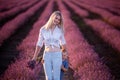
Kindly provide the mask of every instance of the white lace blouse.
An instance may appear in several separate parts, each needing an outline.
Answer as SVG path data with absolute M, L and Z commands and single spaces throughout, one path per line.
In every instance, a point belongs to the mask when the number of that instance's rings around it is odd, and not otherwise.
M 60 47 L 60 45 L 62 45 L 66 44 L 66 43 L 63 32 L 62 31 L 57 25 L 52 33 L 51 30 L 47 30 L 44 26 L 42 27 L 41 28 L 39 33 L 39 37 L 37 42 L 37 46 L 38 46 L 42 47 L 44 43 L 45 47 L 50 46 L 52 46 L 54 49 L 54 45 L 56 47 Z

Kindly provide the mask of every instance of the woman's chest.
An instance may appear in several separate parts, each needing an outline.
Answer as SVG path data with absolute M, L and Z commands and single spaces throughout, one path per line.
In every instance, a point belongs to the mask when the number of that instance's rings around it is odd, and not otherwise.
M 59 40 L 61 36 L 61 31 L 59 30 L 52 30 L 54 31 L 49 30 L 45 30 L 43 33 L 44 40 L 45 39 L 51 39 L 51 38 Z

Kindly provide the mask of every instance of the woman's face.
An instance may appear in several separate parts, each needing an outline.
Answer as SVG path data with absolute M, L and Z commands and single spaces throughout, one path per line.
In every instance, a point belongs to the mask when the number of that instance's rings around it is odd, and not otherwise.
M 60 19 L 62 18 L 58 15 L 56 15 L 53 20 L 53 24 L 56 25 L 60 24 Z

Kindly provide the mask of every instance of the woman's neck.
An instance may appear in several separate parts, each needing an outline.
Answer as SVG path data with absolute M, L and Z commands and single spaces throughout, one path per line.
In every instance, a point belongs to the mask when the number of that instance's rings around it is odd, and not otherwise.
M 53 35 L 54 28 L 55 30 L 56 25 L 52 25 L 50 29 Z
M 52 31 L 55 29 L 56 25 L 52 25 L 51 28 Z

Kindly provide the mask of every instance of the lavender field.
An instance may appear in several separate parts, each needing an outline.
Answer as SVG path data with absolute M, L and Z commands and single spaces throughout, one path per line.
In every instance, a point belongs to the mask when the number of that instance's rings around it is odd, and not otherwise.
M 67 45 L 68 52 L 70 65 L 68 72 L 65 73 L 64 80 L 120 80 L 120 1 L 118 0 L 0 0 L 0 80 L 45 80 L 45 77 L 43 67 L 41 63 L 37 64 L 36 65 L 35 69 L 32 70 L 27 67 L 27 63 L 33 56 L 33 55 L 38 37 L 39 30 L 46 22 L 50 16 L 53 11 L 59 10 L 62 12 L 64 19 L 65 33 L 65 37 Z M 39 55 L 41 56 L 43 53 L 44 47 L 43 47 Z

